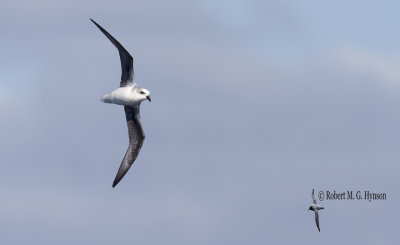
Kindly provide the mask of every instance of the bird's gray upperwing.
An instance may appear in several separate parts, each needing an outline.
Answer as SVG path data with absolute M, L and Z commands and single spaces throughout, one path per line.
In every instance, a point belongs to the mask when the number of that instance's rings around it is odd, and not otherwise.
M 313 204 L 317 204 L 316 199 L 314 193 L 314 188 L 313 188 L 311 196 L 312 196 Z
M 114 180 L 112 187 L 115 187 L 125 175 L 137 157 L 145 139 L 145 135 L 141 123 L 140 118 L 140 114 L 139 105 L 136 107 L 124 106 L 126 117 L 128 129 L 129 139 L 129 146 L 127 151 L 123 159 L 117 174 Z
M 121 78 L 120 86 L 122 87 L 135 84 L 134 75 L 133 62 L 133 58 L 125 48 L 111 35 L 103 28 L 93 20 L 91 19 L 90 19 L 103 33 L 115 46 L 118 49 L 120 57 L 122 73 Z
M 317 227 L 320 233 L 319 219 L 319 215 L 317 210 L 313 211 L 315 212 L 315 220 Z

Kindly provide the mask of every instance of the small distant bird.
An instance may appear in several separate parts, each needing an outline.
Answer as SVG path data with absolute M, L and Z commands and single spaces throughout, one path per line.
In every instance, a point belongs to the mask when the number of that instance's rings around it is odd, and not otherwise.
M 320 233 L 319 218 L 318 210 L 320 210 L 324 209 L 324 207 L 317 205 L 316 199 L 314 193 L 314 188 L 312 191 L 311 197 L 312 196 L 313 203 L 309 208 L 308 210 L 310 210 L 314 211 L 315 215 L 315 219 L 316 225 Z
M 123 159 L 117 174 L 112 185 L 113 189 L 117 185 L 127 172 L 136 159 L 143 144 L 145 137 L 140 118 L 140 105 L 142 101 L 147 100 L 151 101 L 150 92 L 146 89 L 137 87 L 136 82 L 134 77 L 133 60 L 132 56 L 128 52 L 120 43 L 103 28 L 98 24 L 94 20 L 90 19 L 103 33 L 113 44 L 118 50 L 120 58 L 122 72 L 120 84 L 120 87 L 108 94 L 104 95 L 101 99 L 102 102 L 115 104 L 124 106 L 129 136 L 129 147 Z

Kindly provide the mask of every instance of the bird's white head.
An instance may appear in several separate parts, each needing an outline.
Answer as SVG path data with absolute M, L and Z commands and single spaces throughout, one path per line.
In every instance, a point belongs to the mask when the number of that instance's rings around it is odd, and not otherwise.
M 146 89 L 142 88 L 138 90 L 140 100 L 143 101 L 147 99 L 148 100 L 151 102 L 150 92 Z

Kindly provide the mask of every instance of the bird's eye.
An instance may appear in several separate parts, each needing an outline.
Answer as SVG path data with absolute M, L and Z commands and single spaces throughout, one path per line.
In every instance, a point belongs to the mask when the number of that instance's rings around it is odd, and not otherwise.
M 140 90 L 140 94 L 145 94 L 145 92 L 141 91 Z

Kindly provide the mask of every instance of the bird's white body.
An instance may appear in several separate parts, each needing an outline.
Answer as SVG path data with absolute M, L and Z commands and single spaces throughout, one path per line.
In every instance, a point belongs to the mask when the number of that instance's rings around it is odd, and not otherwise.
M 325 208 L 316 204 L 312 204 L 310 207 L 311 210 L 316 211 L 317 211 Z
M 116 89 L 110 93 L 105 95 L 101 98 L 101 101 L 105 103 L 109 103 L 121 105 L 131 106 L 135 106 L 139 105 L 142 101 L 148 99 L 145 97 L 150 94 L 147 90 L 143 89 L 139 89 L 135 86 L 127 86 L 125 87 L 120 87 Z

